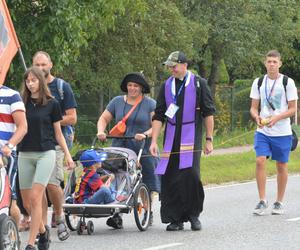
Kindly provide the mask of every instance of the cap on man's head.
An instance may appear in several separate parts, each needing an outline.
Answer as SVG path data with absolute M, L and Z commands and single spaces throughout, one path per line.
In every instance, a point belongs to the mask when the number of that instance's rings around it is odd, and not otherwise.
M 89 167 L 97 163 L 100 163 L 107 159 L 107 153 L 105 152 L 100 152 L 100 153 L 95 150 L 91 149 L 89 150 L 87 150 L 82 153 L 79 160 L 80 160 L 81 164 L 85 167 Z
M 187 63 L 187 59 L 185 55 L 182 51 L 174 51 L 176 52 L 172 52 L 167 59 L 163 64 L 164 65 L 170 66 L 172 67 L 176 65 L 176 64 L 180 64 Z

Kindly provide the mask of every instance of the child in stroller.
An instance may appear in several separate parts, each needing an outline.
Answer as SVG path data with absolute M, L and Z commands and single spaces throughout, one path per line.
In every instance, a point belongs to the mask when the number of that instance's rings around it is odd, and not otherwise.
M 103 175 L 99 175 L 99 170 L 102 166 L 102 162 L 107 158 L 107 152 L 98 152 L 94 149 L 90 149 L 83 152 L 80 157 L 80 162 L 84 168 L 83 173 L 80 180 L 77 184 L 75 190 L 74 203 L 79 204 L 107 204 L 116 201 L 120 202 L 125 200 L 127 197 L 121 194 L 117 194 L 115 183 L 113 182 L 115 178 L 114 174 L 107 172 L 103 170 L 102 172 L 107 173 Z M 107 220 L 107 225 L 112 227 L 116 229 L 122 229 L 122 220 L 121 215 L 117 214 Z
M 80 157 L 80 161 L 84 168 L 81 178 L 80 182 L 77 184 L 74 203 L 95 204 L 105 204 L 113 202 L 115 199 L 115 191 L 110 187 L 112 179 L 114 178 L 113 175 L 107 175 L 101 178 L 97 172 L 97 168 L 101 168 L 101 163 L 106 157 L 106 153 L 104 152 L 99 153 L 92 149 L 84 151 Z
M 81 150 L 77 152 L 73 159 L 77 166 L 69 175 L 65 189 L 65 199 L 66 203 L 63 206 L 67 224 L 71 231 L 76 231 L 80 236 L 86 229 L 88 234 L 94 233 L 93 221 L 85 222 L 86 218 L 99 218 L 108 217 L 106 224 L 111 227 L 118 229 L 123 228 L 122 214 L 128 214 L 133 211 L 136 224 L 139 230 L 144 231 L 148 229 L 151 211 L 151 203 L 149 191 L 147 187 L 142 181 L 141 165 L 139 163 L 143 148 L 142 144 L 138 155 L 130 149 L 117 147 L 95 148 L 96 136 L 90 149 L 95 151 L 99 155 L 88 160 L 81 156 L 86 150 Z M 78 203 L 74 202 L 75 195 L 80 190 L 73 190 L 77 187 L 81 186 L 75 184 L 82 181 L 80 177 L 84 176 L 86 171 L 85 162 L 91 162 L 95 163 L 100 161 L 98 157 L 101 154 L 101 167 L 95 170 L 100 177 L 104 175 L 107 180 L 110 176 L 111 182 L 109 187 L 110 191 L 109 195 L 113 195 L 114 202 L 104 204 L 103 198 L 101 197 L 103 204 L 98 204 Z M 132 137 L 119 137 L 116 139 L 132 139 Z M 111 178 L 111 172 L 115 178 Z M 105 180 L 101 182 L 105 183 Z

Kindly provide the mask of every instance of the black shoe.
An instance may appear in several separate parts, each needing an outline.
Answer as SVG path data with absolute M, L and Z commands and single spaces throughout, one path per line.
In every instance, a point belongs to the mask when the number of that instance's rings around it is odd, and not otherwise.
M 36 247 L 31 245 L 27 245 L 25 248 L 25 250 L 36 250 Z
M 48 226 L 45 226 L 45 231 L 42 235 L 41 233 L 39 234 L 38 247 L 39 250 L 45 250 L 49 249 L 50 243 L 50 231 Z
M 201 227 L 201 223 L 198 218 L 199 217 L 190 217 L 189 222 L 190 220 L 191 226 L 191 230 L 196 231 L 197 231 L 201 230 L 202 226 Z
M 114 215 L 113 217 L 108 218 L 108 220 L 106 222 L 107 225 L 114 228 L 115 229 L 122 229 L 123 227 L 123 222 L 121 217 L 119 216 L 121 215 L 116 214 L 118 215 Z
M 167 226 L 166 231 L 176 231 L 183 230 L 184 228 L 184 227 L 183 223 L 179 222 L 175 222 L 171 223 Z
M 152 226 L 153 224 L 153 213 L 151 210 L 149 220 L 149 226 Z M 142 225 L 144 225 L 146 222 L 147 214 L 147 210 L 144 214 L 144 217 L 142 221 Z

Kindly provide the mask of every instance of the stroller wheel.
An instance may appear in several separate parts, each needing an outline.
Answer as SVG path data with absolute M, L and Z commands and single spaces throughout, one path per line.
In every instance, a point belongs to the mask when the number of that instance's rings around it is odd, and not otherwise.
M 88 221 L 87 224 L 87 233 L 90 235 L 92 235 L 94 231 L 94 225 L 92 221 Z
M 72 215 L 65 214 L 65 220 L 68 227 L 71 231 L 75 231 L 77 230 L 77 226 L 79 219 L 79 217 L 75 215 L 70 214 Z
M 19 234 L 15 221 L 10 217 L 5 214 L 1 214 L 0 219 L 0 249 L 6 250 L 11 249 L 20 249 L 20 239 Z
M 81 221 L 78 221 L 76 229 L 78 235 L 82 235 L 84 230 L 85 230 L 85 223 L 84 222 L 80 220 Z
M 146 185 L 142 183 L 140 183 L 137 187 L 134 194 L 134 215 L 137 227 L 138 227 L 140 231 L 144 231 L 148 229 L 149 223 L 151 207 L 150 193 Z

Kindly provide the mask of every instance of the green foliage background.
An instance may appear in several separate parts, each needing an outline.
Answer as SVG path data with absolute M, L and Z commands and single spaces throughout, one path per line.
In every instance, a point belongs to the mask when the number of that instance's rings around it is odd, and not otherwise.
M 51 56 L 54 63 L 53 74 L 62 77 L 70 82 L 75 92 L 79 105 L 78 112 L 77 139 L 87 142 L 96 133 L 95 128 L 98 117 L 113 96 L 120 94 L 119 84 L 125 74 L 131 71 L 143 71 L 152 87 L 151 97 L 155 97 L 160 84 L 166 79 L 168 72 L 161 64 L 172 51 L 181 50 L 186 53 L 190 61 L 190 67 L 206 78 L 213 92 L 218 109 L 216 120 L 216 131 L 227 132 L 234 120 L 236 127 L 251 127 L 247 113 L 249 109 L 249 82 L 264 73 L 263 56 L 267 51 L 274 48 L 282 52 L 283 62 L 282 72 L 295 79 L 296 83 L 300 83 L 300 36 L 299 13 L 300 0 L 263 0 L 259 1 L 247 0 L 217 0 L 213 1 L 201 0 L 114 0 L 107 1 L 92 0 L 38 0 L 34 1 L 22 0 L 9 0 L 8 5 L 27 65 L 31 65 L 31 58 L 36 51 L 45 49 Z M 5 84 L 19 89 L 24 70 L 18 58 L 15 57 Z M 246 84 L 238 84 L 237 79 L 252 79 Z M 227 87 L 228 84 L 235 91 L 233 96 Z M 234 106 L 236 110 L 232 110 L 232 97 Z M 218 85 L 223 86 L 222 90 L 218 89 Z

